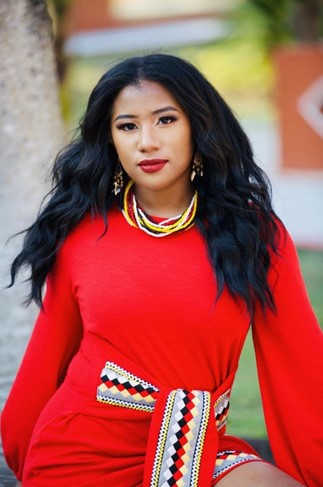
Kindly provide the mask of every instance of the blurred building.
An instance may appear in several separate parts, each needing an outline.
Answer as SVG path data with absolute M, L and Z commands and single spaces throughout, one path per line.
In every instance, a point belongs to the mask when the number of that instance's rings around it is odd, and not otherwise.
M 281 158 L 283 167 L 287 169 L 323 170 L 323 46 L 319 43 L 313 43 L 303 44 L 299 43 L 292 46 L 288 46 L 277 49 L 274 57 L 276 65 L 277 78 L 276 83 L 276 98 L 280 109 L 279 114 L 279 122 L 281 134 Z
M 242 0 L 165 0 L 161 1 L 141 0 L 85 0 L 71 0 L 66 19 L 66 26 L 67 40 L 65 49 L 68 54 L 79 55 L 95 55 L 159 49 L 183 45 L 205 43 L 225 36 L 229 32 L 228 13 Z

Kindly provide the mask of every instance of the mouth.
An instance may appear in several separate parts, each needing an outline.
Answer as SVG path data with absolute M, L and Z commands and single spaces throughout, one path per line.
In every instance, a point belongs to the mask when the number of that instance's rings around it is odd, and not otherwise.
M 147 159 L 139 162 L 138 166 L 145 172 L 147 173 L 151 173 L 159 171 L 167 164 L 168 160 L 164 159 Z

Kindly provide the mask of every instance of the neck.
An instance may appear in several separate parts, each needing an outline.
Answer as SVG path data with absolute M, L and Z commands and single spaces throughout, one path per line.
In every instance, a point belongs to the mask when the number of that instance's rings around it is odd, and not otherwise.
M 179 189 L 167 188 L 166 190 L 156 191 L 134 185 L 134 191 L 138 205 L 147 213 L 154 216 L 169 218 L 182 214 L 188 207 L 194 194 L 194 187 L 189 183 L 181 192 Z

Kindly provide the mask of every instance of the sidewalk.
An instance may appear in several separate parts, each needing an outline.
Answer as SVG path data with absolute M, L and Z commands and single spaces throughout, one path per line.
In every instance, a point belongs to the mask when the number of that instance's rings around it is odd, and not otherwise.
M 280 166 L 280 143 L 278 130 L 275 125 L 267 122 L 251 121 L 241 121 L 252 143 L 258 165 L 263 168 L 268 175 L 272 184 L 274 209 L 284 223 L 291 234 L 297 246 L 323 250 L 323 171 L 299 171 L 283 170 Z

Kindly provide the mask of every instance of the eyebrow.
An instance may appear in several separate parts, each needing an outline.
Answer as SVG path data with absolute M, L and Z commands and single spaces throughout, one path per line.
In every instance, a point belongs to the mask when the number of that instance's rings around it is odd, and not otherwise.
M 172 106 L 165 106 L 167 107 L 160 108 L 152 112 L 153 115 L 159 114 L 164 112 L 175 111 L 179 112 L 180 111 L 176 108 Z M 122 115 L 118 115 L 114 120 L 114 122 L 115 122 L 120 119 L 135 118 L 137 118 L 137 116 L 133 114 L 120 114 Z

